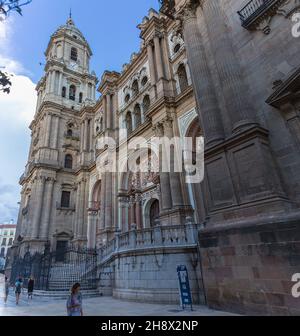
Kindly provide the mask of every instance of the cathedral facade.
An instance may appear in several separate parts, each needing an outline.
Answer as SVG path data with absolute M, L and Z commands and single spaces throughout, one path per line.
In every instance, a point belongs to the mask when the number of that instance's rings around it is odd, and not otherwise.
M 71 18 L 52 35 L 46 53 L 45 75 L 37 85 L 38 99 L 36 114 L 31 126 L 32 140 L 27 167 L 21 179 L 22 196 L 14 254 L 42 252 L 47 244 L 52 251 L 63 251 L 72 245 L 99 250 L 98 266 L 108 277 L 98 284 L 102 293 L 132 300 L 173 303 L 178 301 L 176 267 L 185 264 L 189 271 L 194 302 L 243 313 L 249 312 L 299 314 L 297 304 L 291 296 L 291 280 L 299 265 L 300 146 L 298 79 L 299 66 L 297 42 L 292 34 L 292 15 L 299 9 L 296 1 L 251 2 L 245 6 L 244 1 L 215 1 L 178 0 L 162 2 L 161 14 L 152 9 L 139 25 L 141 41 L 140 51 L 133 54 L 129 63 L 123 66 L 122 72 L 105 71 L 99 84 L 95 74 L 90 72 L 89 63 L 92 52 L 86 40 Z M 205 178 L 198 183 L 187 183 L 185 173 L 146 170 L 141 172 L 111 170 L 111 156 L 108 146 L 99 146 L 103 138 L 115 140 L 117 161 L 140 162 L 140 158 L 133 150 L 122 157 L 122 148 L 129 140 L 144 139 L 149 142 L 154 137 L 205 139 Z M 96 87 L 101 95 L 96 101 Z M 198 158 L 193 149 L 191 157 Z

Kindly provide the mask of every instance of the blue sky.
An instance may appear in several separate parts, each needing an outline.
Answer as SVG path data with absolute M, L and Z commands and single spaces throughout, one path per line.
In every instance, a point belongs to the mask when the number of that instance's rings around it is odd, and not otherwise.
M 92 66 L 98 75 L 106 69 L 110 69 L 119 70 L 123 64 L 128 61 L 131 53 L 139 48 L 139 31 L 136 27 L 147 13 L 150 7 L 158 9 L 158 0 L 129 0 L 131 1 L 117 0 L 112 1 L 98 0 L 83 1 L 77 0 L 33 0 L 32 3 L 23 9 L 24 13 L 24 17 L 15 17 L 15 30 L 14 57 L 21 61 L 24 67 L 32 72 L 31 77 L 35 82 L 42 76 L 42 70 L 38 63 L 44 60 L 44 52 L 48 43 L 50 35 L 56 30 L 58 26 L 65 23 L 69 14 L 70 8 L 72 8 L 72 14 L 76 25 L 83 33 L 90 44 L 94 54 L 92 62 Z
M 138 25 L 151 7 L 157 9 L 159 5 L 158 0 L 116 0 L 112 1 L 98 0 L 83 1 L 75 0 L 34 0 L 31 4 L 23 8 L 23 17 L 13 13 L 6 22 L 0 24 L 0 66 L 5 66 L 6 70 L 14 74 L 12 93 L 8 96 L 0 92 L 0 155 L 1 159 L 0 170 L 0 223 L 5 223 L 17 219 L 20 188 L 18 182 L 26 164 L 30 142 L 30 131 L 28 127 L 35 111 L 35 85 L 43 74 L 43 67 L 39 66 L 40 62 L 44 63 L 44 52 L 47 46 L 50 36 L 60 25 L 65 24 L 71 7 L 74 21 L 76 25 L 83 33 L 90 44 L 94 54 L 91 64 L 91 68 L 100 77 L 104 70 L 121 70 L 123 64 L 129 62 L 132 52 L 139 50 L 140 43 Z

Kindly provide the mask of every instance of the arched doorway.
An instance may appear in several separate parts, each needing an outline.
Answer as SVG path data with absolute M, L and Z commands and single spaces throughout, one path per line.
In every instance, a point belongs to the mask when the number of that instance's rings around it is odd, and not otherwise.
M 152 228 L 156 225 L 156 221 L 159 219 L 160 211 L 160 206 L 158 198 L 158 195 L 154 197 L 156 198 L 152 198 L 147 201 L 143 209 L 143 216 L 144 218 L 145 228 Z
M 159 202 L 158 200 L 154 200 L 151 205 L 150 210 L 150 215 L 149 213 L 150 219 L 150 227 L 152 228 L 156 226 L 156 222 L 159 218 L 160 210 L 159 206 Z
M 99 180 L 94 185 L 90 199 L 88 211 L 88 224 L 87 231 L 88 247 L 89 249 L 93 249 L 97 246 L 96 245 L 97 228 L 99 228 L 99 221 L 101 205 L 101 196 L 102 182 L 103 181 Z

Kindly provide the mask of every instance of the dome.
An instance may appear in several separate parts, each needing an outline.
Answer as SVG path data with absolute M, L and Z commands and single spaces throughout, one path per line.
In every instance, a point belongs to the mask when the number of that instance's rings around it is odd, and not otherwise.
M 53 35 L 53 37 L 62 33 L 66 34 L 73 37 L 73 38 L 81 40 L 86 43 L 88 43 L 87 42 L 81 31 L 76 27 L 74 22 L 72 18 L 70 16 L 67 21 L 65 25 L 60 26 Z

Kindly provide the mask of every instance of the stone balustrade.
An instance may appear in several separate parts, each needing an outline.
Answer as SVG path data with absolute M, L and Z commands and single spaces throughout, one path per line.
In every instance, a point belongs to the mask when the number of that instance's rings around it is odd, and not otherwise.
M 116 255 L 121 253 L 125 253 L 131 251 L 137 251 L 146 249 L 157 248 L 189 247 L 195 247 L 197 244 L 197 235 L 200 225 L 196 224 L 185 224 L 187 225 L 165 226 L 159 226 L 149 229 L 138 230 L 134 227 L 130 232 L 124 233 L 117 233 L 115 238 L 99 249 L 98 254 L 99 260 L 98 258 L 99 264 L 103 264 Z

